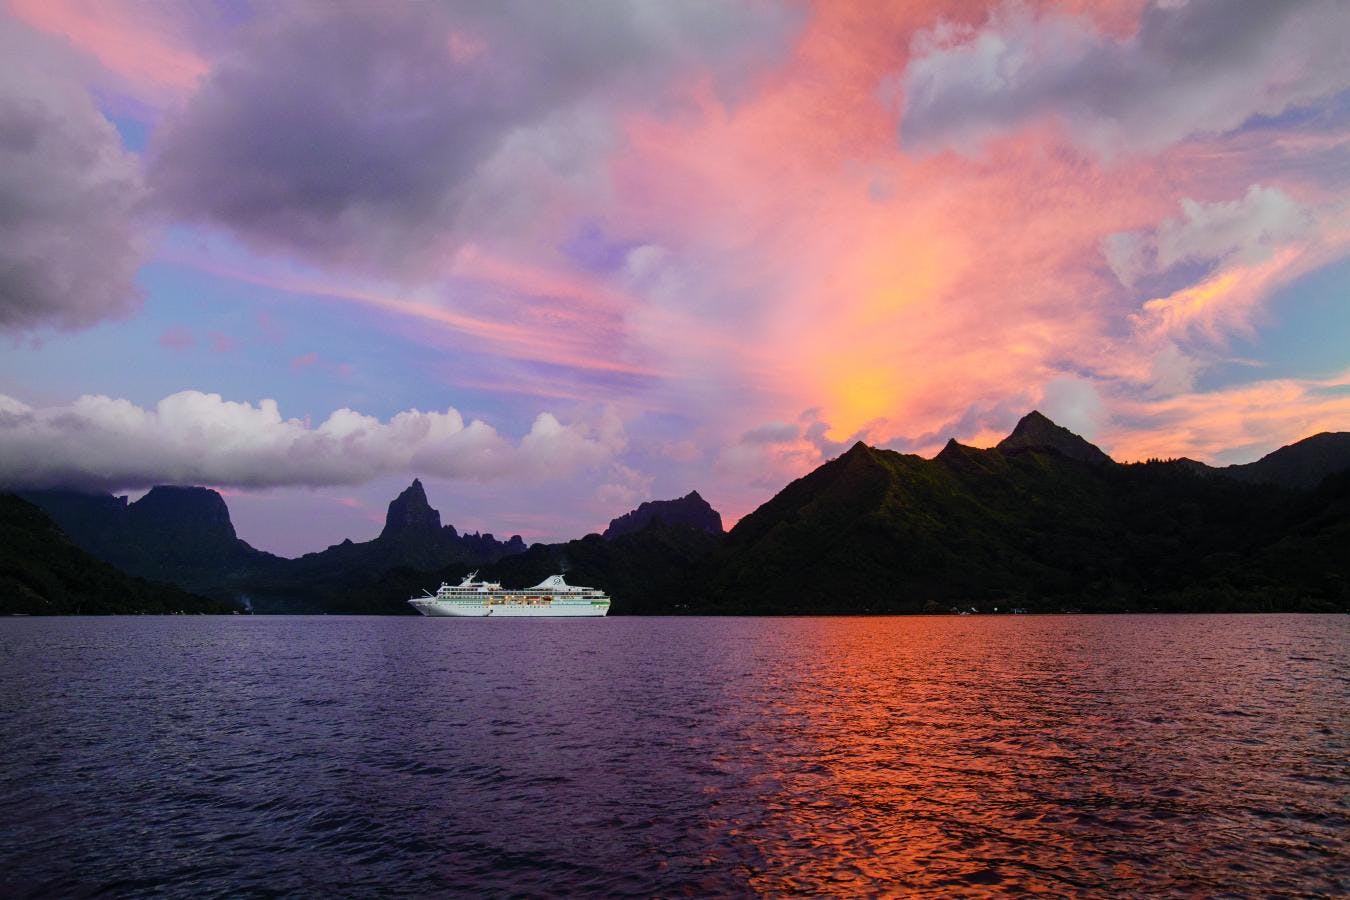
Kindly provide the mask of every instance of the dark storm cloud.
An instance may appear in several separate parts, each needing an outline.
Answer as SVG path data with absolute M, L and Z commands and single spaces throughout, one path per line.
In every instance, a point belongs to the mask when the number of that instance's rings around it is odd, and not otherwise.
M 123 148 L 116 130 L 99 112 L 80 83 L 71 58 L 60 49 L 10 24 L 0 24 L 0 144 L 0 329 L 14 332 L 49 326 L 73 329 L 128 312 L 139 300 L 133 279 L 142 257 L 137 209 L 142 193 L 139 165 Z
M 1255 116 L 1275 114 L 1350 87 L 1350 4 L 1337 0 L 1194 0 L 1153 4 L 1144 12 L 1138 33 L 1124 41 L 1099 32 L 1085 18 L 1049 13 L 1036 17 L 1019 5 L 1006 6 L 978 31 L 943 25 L 919 36 L 905 76 L 901 139 L 906 149 L 924 152 L 950 147 L 968 152 L 998 133 L 1043 120 L 1059 121 L 1077 142 L 1105 156 L 1124 151 L 1157 149 L 1193 134 L 1228 132 Z
M 699 66 L 727 85 L 779 47 L 791 21 L 783 12 L 716 3 L 596 2 L 564 4 L 512 3 L 322 5 L 276 15 L 247 31 L 240 45 L 219 59 L 201 90 L 168 125 L 153 152 L 151 174 L 158 199 L 174 215 L 225 227 L 257 247 L 298 251 L 320 261 L 391 262 L 425 251 L 428 238 L 453 225 L 477 172 L 507 140 L 584 101 L 602 106 L 617 98 L 650 93 L 682 66 Z

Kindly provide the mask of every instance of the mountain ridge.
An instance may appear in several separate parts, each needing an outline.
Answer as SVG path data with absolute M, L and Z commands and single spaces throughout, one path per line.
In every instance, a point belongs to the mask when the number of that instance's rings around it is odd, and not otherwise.
M 1350 432 L 1322 432 L 1280 448 L 1250 463 L 1219 467 L 1215 470 L 1228 476 L 1253 483 L 1276 483 L 1288 487 L 1306 489 L 1314 488 L 1329 476 L 1344 470 L 1350 455 Z
M 721 515 L 695 490 L 682 497 L 670 500 L 657 500 L 645 501 L 633 510 L 611 520 L 601 537 L 612 539 L 624 534 L 636 533 L 646 528 L 655 520 L 669 525 L 684 524 L 712 534 L 720 534 L 724 532 Z
M 1332 541 L 1346 512 L 1339 491 L 1350 478 L 1350 433 L 1317 434 L 1242 466 L 1213 467 L 1188 459 L 1120 464 L 1071 431 L 1033 410 L 995 448 L 974 448 L 951 439 L 932 459 L 869 446 L 861 441 L 785 486 L 724 534 L 719 514 L 696 491 L 671 501 L 649 501 L 611 522 L 604 535 L 526 547 L 518 535 L 504 543 L 487 534 L 460 535 L 432 508 L 418 479 L 391 501 L 380 536 L 361 544 L 348 541 L 290 560 L 257 551 L 234 534 L 223 497 L 206 488 L 157 488 L 141 500 L 51 492 L 52 515 L 72 534 L 104 546 L 119 539 L 116 522 L 153 518 L 158 528 L 131 529 L 157 547 L 131 546 L 135 574 L 151 574 L 223 599 L 242 598 L 261 611 L 408 612 L 405 589 L 427 587 L 474 569 L 519 587 L 561 569 L 616 594 L 614 612 L 916 612 L 961 602 L 1018 605 L 1041 609 L 1075 606 L 1100 609 L 1311 608 L 1350 604 Z M 181 566 L 184 553 L 197 556 L 197 569 Z M 1307 577 L 1290 561 L 1307 560 Z M 171 519 L 186 537 L 177 541 Z
M 1048 608 L 1145 609 L 1329 609 L 1350 606 L 1342 571 L 1325 571 L 1331 556 L 1325 539 L 1292 538 L 1291 555 L 1317 560 L 1304 579 L 1284 564 L 1285 584 L 1265 579 L 1279 558 L 1269 549 L 1291 538 L 1287 531 L 1299 506 L 1337 509 L 1335 496 L 1272 484 L 1242 482 L 1189 461 L 1115 464 L 1078 436 L 1035 414 L 1018 439 L 984 450 L 950 441 L 932 460 L 859 444 L 796 480 L 739 522 L 726 539 L 714 574 L 702 590 L 706 612 L 779 613 L 808 611 L 841 613 L 938 611 L 960 603 Z M 1226 576 L 1226 561 L 1255 555 L 1267 561 Z M 1343 474 L 1323 481 L 1349 478 L 1350 454 L 1337 462 Z M 1326 519 L 1303 511 L 1304 521 Z
M 258 550 L 236 536 L 225 500 L 214 488 L 158 485 L 132 504 L 124 498 L 62 490 L 21 492 L 21 497 L 46 511 L 81 549 L 131 575 L 167 581 L 216 599 L 241 602 L 258 611 L 324 611 L 325 597 L 350 582 L 369 583 L 386 571 L 401 567 L 432 569 L 455 563 L 481 564 L 527 549 L 519 534 L 504 542 L 488 534 L 460 534 L 450 525 L 441 525 L 439 512 L 431 507 L 419 479 L 390 502 L 383 531 L 371 541 L 354 542 L 349 539 L 321 550 L 288 559 Z

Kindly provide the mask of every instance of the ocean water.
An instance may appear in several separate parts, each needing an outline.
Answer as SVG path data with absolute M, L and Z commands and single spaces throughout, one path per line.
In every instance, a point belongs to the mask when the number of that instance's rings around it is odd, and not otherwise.
M 1350 890 L 1350 618 L 1326 616 L 1018 617 L 522 620 L 288 617 L 0 619 L 0 895 L 510 895 L 979 894 L 1035 890 L 1102 897 L 1178 891 L 1197 895 L 1342 894 Z

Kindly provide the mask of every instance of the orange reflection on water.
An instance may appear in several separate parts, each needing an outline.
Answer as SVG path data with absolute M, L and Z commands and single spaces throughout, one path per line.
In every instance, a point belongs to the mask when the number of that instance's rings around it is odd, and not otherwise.
M 706 871 L 737 877 L 748 888 L 767 894 L 869 893 L 920 889 L 972 894 L 1025 890 L 1063 892 L 1110 885 L 1124 892 L 1198 885 L 1231 872 L 1235 849 L 1221 833 L 1195 828 L 1193 818 L 1220 815 L 1237 792 L 1263 794 L 1234 763 L 1244 752 L 1258 771 L 1261 734 L 1233 741 L 1232 726 L 1214 706 L 1216 675 L 1231 680 L 1233 708 L 1251 710 L 1271 701 L 1249 695 L 1229 656 L 1195 653 L 1197 637 L 1180 619 L 1055 617 L 781 620 L 738 660 L 741 677 L 729 685 L 723 726 L 736 732 L 709 757 Z M 1265 739 L 1280 740 L 1273 718 L 1262 725 Z M 1160 866 L 1164 860 L 1193 860 L 1182 870 Z

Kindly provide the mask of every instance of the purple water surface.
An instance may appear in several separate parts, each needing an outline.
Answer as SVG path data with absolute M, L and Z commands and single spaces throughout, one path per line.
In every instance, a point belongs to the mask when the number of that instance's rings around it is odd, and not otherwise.
M 1007 893 L 1023 890 L 1108 896 L 1150 893 L 1345 894 L 1350 887 L 1350 617 L 1274 615 L 540 620 L 305 617 L 3 619 L 0 633 L 0 894 L 334 895 Z

